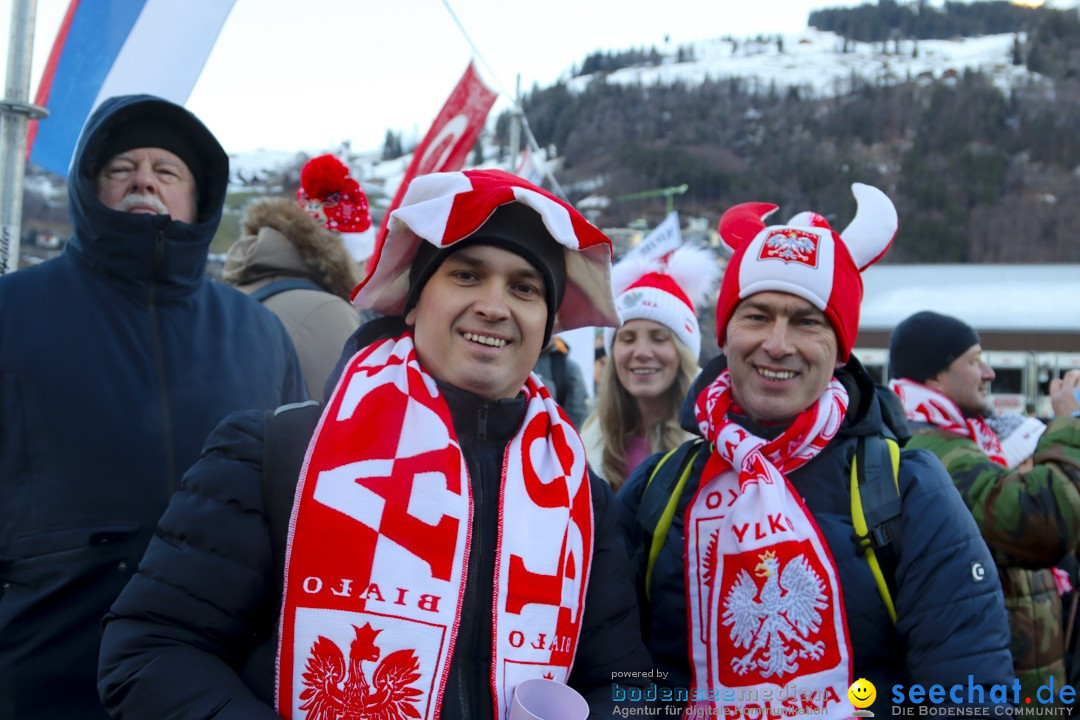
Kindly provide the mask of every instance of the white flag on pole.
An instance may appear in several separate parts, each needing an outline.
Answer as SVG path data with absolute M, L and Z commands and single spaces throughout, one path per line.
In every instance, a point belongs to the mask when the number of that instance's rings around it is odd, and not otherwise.
M 682 243 L 680 227 L 677 211 L 673 211 L 636 246 L 628 253 L 627 257 L 640 257 L 644 259 L 651 259 L 660 257 L 678 248 Z

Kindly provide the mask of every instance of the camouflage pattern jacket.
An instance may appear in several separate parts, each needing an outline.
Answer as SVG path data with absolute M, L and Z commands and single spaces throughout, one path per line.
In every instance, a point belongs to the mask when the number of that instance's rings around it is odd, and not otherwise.
M 941 460 L 972 513 L 998 567 L 1010 621 L 1012 655 L 1024 697 L 1034 698 L 1037 688 L 1053 679 L 1055 690 L 1065 682 L 1062 604 L 1050 569 L 1075 550 L 1080 539 L 1080 419 L 1067 417 L 1054 420 L 1040 439 L 1034 455 L 1035 467 L 1024 474 L 992 462 L 974 442 L 960 435 L 918 423 L 910 424 L 914 433 L 906 448 L 931 450 Z

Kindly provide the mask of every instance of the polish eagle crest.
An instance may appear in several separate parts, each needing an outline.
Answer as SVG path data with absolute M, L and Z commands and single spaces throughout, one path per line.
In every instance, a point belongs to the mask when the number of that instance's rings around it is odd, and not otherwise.
M 375 667 L 369 682 L 362 663 L 376 663 L 382 651 L 374 642 L 379 632 L 366 623 L 362 628 L 354 627 L 356 638 L 351 644 L 347 662 L 337 644 L 323 636 L 319 636 L 313 645 L 302 680 L 304 688 L 300 693 L 301 707 L 307 720 L 403 720 L 421 717 L 416 700 L 422 694 L 421 690 L 409 686 L 420 678 L 419 662 L 413 650 L 405 649 L 390 653 Z
M 759 259 L 779 259 L 785 262 L 796 262 L 816 267 L 819 238 L 815 234 L 791 228 L 781 228 L 770 233 L 765 240 L 759 254 Z
M 800 658 L 821 659 L 825 652 L 825 643 L 821 641 L 811 642 L 810 638 L 819 631 L 822 621 L 822 613 L 828 606 L 825 583 L 802 552 L 790 559 L 782 569 L 775 553 L 768 551 L 758 556 L 760 560 L 753 573 L 765 581 L 760 587 L 746 570 L 740 570 L 724 599 L 723 626 L 730 627 L 731 640 L 736 648 L 750 650 L 731 659 L 732 669 L 741 676 L 756 669 L 764 679 L 774 675 L 779 678 L 797 672 Z

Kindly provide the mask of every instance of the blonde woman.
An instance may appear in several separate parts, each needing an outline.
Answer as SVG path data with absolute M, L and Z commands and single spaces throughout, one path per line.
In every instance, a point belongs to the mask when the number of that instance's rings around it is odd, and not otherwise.
M 713 254 L 701 248 L 684 247 L 673 252 L 665 260 L 643 261 L 629 258 L 613 268 L 612 274 L 622 326 L 606 335 L 608 356 L 595 410 L 581 430 L 590 466 L 617 490 L 638 464 L 655 452 L 670 451 L 692 436 L 679 426 L 678 410 L 697 373 L 701 339 L 695 304 L 704 301 L 717 282 L 719 271 Z

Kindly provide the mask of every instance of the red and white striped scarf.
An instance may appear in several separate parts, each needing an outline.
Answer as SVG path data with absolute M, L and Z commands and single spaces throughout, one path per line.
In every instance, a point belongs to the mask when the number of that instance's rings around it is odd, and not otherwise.
M 923 384 L 907 379 L 895 379 L 890 382 L 890 387 L 900 398 L 908 420 L 929 424 L 944 430 L 964 436 L 973 441 L 991 460 L 1004 466 L 1008 466 L 1001 444 L 997 435 L 981 417 L 965 417 L 957 404 L 947 396 Z
M 699 488 L 685 515 L 685 548 L 691 660 L 694 675 L 692 697 L 706 698 L 688 705 L 685 717 L 696 717 L 723 707 L 725 717 L 764 717 L 811 706 L 826 717 L 841 718 L 852 712 L 846 693 L 852 681 L 849 640 L 839 578 L 831 553 L 814 520 L 786 475 L 813 459 L 838 432 L 846 412 L 849 395 L 834 378 L 817 402 L 798 416 L 782 436 L 767 442 L 727 417 L 732 404 L 730 373 L 726 370 L 697 398 L 698 427 L 715 448 L 704 468 Z M 827 477 L 819 482 L 843 482 L 843 478 Z
M 289 532 L 277 676 L 277 710 L 284 718 L 438 717 L 463 612 L 490 613 L 493 620 L 492 661 L 489 681 L 497 720 L 505 719 L 515 687 L 526 679 L 548 677 L 565 683 L 577 649 L 593 547 L 593 517 L 585 454 L 581 440 L 540 381 L 530 374 L 523 389 L 528 403 L 523 423 L 506 448 L 500 497 L 498 543 L 494 549 L 495 585 L 490 607 L 462 607 L 472 540 L 473 502 L 467 468 L 444 396 L 417 359 L 411 332 L 370 345 L 352 358 L 328 403 L 309 446 L 300 479 Z
M 992 428 L 981 417 L 967 418 L 952 400 L 943 394 L 927 386 L 908 379 L 895 379 L 890 382 L 890 388 L 900 397 L 908 419 L 933 425 L 947 431 L 964 436 L 975 442 L 992 461 L 1006 467 L 1010 467 L 999 438 Z M 1052 571 L 1056 589 L 1061 596 L 1073 589 L 1068 572 L 1053 566 Z

